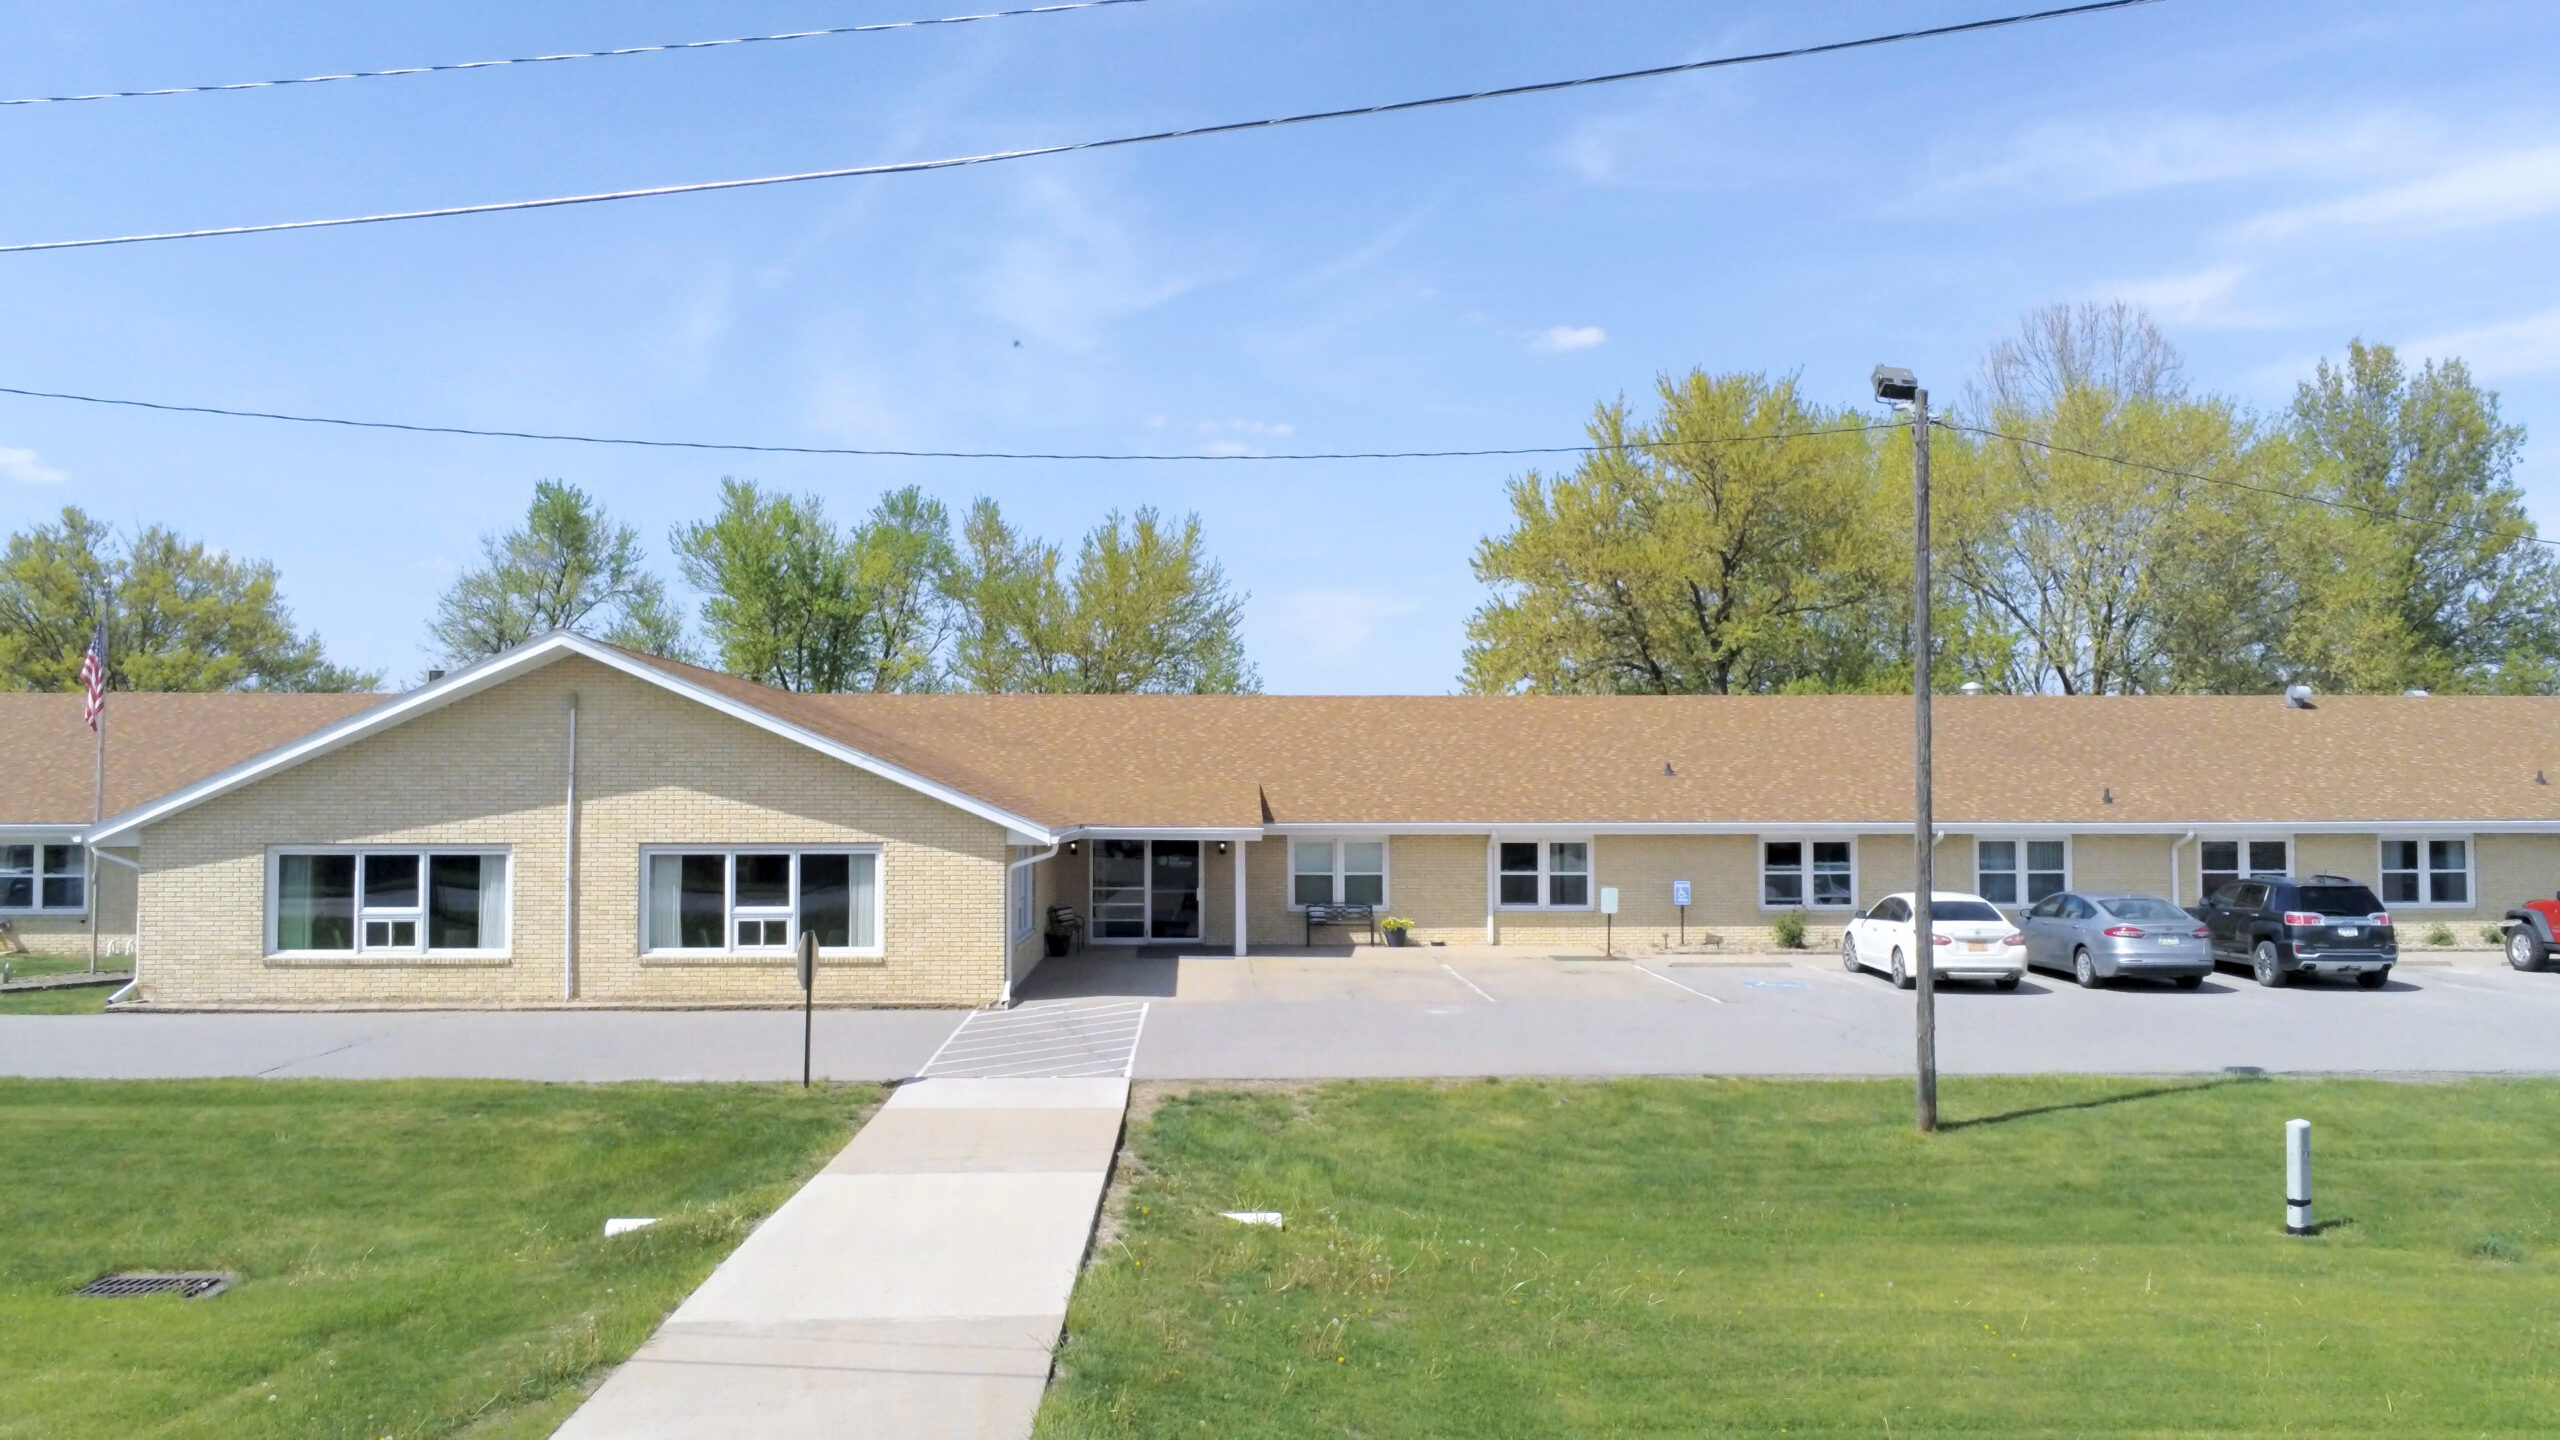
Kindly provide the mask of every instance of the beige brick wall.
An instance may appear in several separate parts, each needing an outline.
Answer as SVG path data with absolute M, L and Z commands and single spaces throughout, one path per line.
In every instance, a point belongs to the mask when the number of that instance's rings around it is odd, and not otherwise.
M 133 949 L 135 871 L 112 860 L 101 860 L 94 878 L 99 937 L 98 950 L 103 968 L 111 957 L 120 970 Z M 78 913 L 17 913 L 2 915 L 31 955 L 86 957 L 90 949 L 88 916 Z
M 789 958 L 646 960 L 639 953 L 641 847 L 656 845 L 879 844 L 882 959 L 827 959 L 817 982 L 820 1001 L 840 1004 L 977 1005 L 1000 994 L 1005 953 L 1004 833 L 1001 827 L 585 659 L 574 656 L 150 826 L 141 840 L 143 998 L 167 1005 L 557 1005 L 562 995 L 563 795 L 568 693 L 579 693 L 578 1001 L 633 1005 L 780 1004 L 798 998 Z M 271 847 L 378 843 L 503 845 L 512 848 L 512 950 L 498 961 L 321 962 L 269 959 L 264 952 L 265 864 Z

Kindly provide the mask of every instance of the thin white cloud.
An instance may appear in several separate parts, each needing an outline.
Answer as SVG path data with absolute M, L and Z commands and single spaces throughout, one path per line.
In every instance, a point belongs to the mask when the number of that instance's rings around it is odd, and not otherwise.
M 1241 265 L 1238 254 L 1210 254 L 1195 246 L 1178 251 L 1143 225 L 1143 207 L 1131 200 L 1105 195 L 1090 197 L 1055 179 L 1043 177 L 1025 187 L 1014 232 L 993 247 L 992 258 L 976 278 L 980 309 L 1016 334 L 1034 336 L 1056 350 L 1091 350 L 1115 322 L 1160 306 Z
M 1604 329 L 1596 326 L 1556 326 L 1540 333 L 1530 341 L 1531 349 L 1553 353 L 1569 352 L 1592 348 L 1604 343 L 1608 337 Z
M 2159 319 L 2191 325 L 2225 323 L 2233 318 L 2230 301 L 2241 280 L 2251 272 L 2247 264 L 2223 263 L 2188 272 L 2119 281 L 2094 287 L 2089 298 L 2101 300 L 2124 300 L 2143 307 Z
M 1301 591 L 1281 596 L 1270 613 L 1272 623 L 1305 661 L 1328 663 L 1351 658 L 1365 649 L 1385 624 L 1417 612 L 1423 607 L 1407 597 L 1369 590 L 1344 588 Z
M 0 478 L 26 484 L 50 485 L 65 482 L 70 478 L 68 473 L 45 463 L 39 453 L 29 448 L 0 447 Z
M 1962 202 L 1986 192 L 2009 191 L 2074 202 L 2208 183 L 2274 177 L 2328 180 L 2423 163 L 2436 149 L 2443 127 L 2405 115 L 2321 116 L 2209 115 L 2162 116 L 2093 113 L 2027 127 L 1987 156 L 1951 165 L 1911 197 L 1923 209 Z
M 2461 358 L 2476 373 L 2485 377 L 2518 376 L 2560 370 L 2560 305 L 2537 313 L 2507 321 L 2424 337 L 2397 348 L 2408 358 Z
M 2452 164 L 2425 176 L 2338 199 L 2272 211 L 2244 224 L 2239 233 L 2244 240 L 2279 240 L 2317 231 L 2388 228 L 2408 233 L 2428 233 L 2481 226 L 2540 216 L 2560 209 L 2560 145 L 2506 151 Z

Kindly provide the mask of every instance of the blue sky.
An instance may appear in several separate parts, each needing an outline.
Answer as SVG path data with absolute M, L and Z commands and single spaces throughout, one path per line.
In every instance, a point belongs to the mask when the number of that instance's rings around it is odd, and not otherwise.
M 2560 245 L 2559 8 L 2547 3 L 2171 0 L 2126 13 L 1841 56 L 1366 120 L 929 174 L 392 226 L 0 257 L 0 385 L 433 423 L 798 444 L 1039 450 L 1358 450 L 1574 443 L 1593 403 L 1690 366 L 1797 373 L 1817 397 L 1854 402 L 1877 360 L 1909 364 L 1945 396 L 2029 306 L 2117 295 L 2146 303 L 2188 354 L 2192 379 L 2270 410 L 2352 335 L 2468 359 L 2533 433 L 2522 477 L 2545 530 L 2560 530 Z M 704 52 L 164 99 L 0 108 L 0 241 L 52 239 L 460 203 L 965 153 L 1532 81 L 1991 15 L 2005 4 L 1150 0 L 1100 11 Z M 1503 521 L 1504 460 L 1253 466 L 1042 464 L 729 456 L 350 432 L 0 398 L 0 521 L 15 530 L 73 502 L 127 526 L 156 521 L 281 565 L 289 603 L 339 659 L 414 678 L 434 598 L 544 475 L 581 483 L 642 529 L 664 569 L 668 527 L 706 512 L 724 473 L 820 494 L 849 518 L 886 487 L 918 482 L 955 506 L 986 493 L 1035 530 L 1069 540 L 1115 506 L 1195 511 L 1248 603 L 1247 644 L 1273 691 L 1434 693 L 1453 686 L 1475 585 L 1468 553 Z M 963 13 L 954 0 L 389 6 L 0 3 L 0 90 L 11 96 L 229 81 Z

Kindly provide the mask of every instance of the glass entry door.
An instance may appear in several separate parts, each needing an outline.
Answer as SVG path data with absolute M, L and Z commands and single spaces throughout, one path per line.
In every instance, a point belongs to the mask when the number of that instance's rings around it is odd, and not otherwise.
M 1104 941 L 1195 940 L 1201 936 L 1201 849 L 1198 841 L 1103 839 L 1094 842 L 1090 888 L 1093 939 Z
M 1196 841 L 1154 841 L 1150 871 L 1150 938 L 1161 940 L 1196 940 L 1201 936 L 1200 843 Z

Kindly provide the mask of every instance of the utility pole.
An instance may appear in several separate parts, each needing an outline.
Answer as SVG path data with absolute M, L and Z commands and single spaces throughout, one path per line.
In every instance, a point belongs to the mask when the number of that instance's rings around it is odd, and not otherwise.
M 1878 366 L 1870 378 L 1878 399 L 1910 405 L 1914 459 L 1914 605 L 1911 640 L 1915 709 L 1915 870 L 1912 941 L 1916 979 L 1916 1064 L 1915 1121 L 1921 1133 L 1935 1132 L 1938 1122 L 1934 987 L 1934 833 L 1932 795 L 1931 634 L 1931 535 L 1929 501 L 1929 398 L 1910 371 Z

